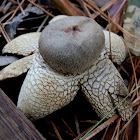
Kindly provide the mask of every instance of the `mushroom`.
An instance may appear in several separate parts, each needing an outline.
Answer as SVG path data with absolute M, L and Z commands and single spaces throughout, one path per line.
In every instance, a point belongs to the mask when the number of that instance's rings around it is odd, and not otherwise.
M 83 92 L 92 106 L 100 117 L 102 117 L 110 111 L 119 103 L 121 104 L 117 109 L 111 113 L 108 117 L 115 115 L 117 111 L 123 120 L 128 120 L 132 114 L 132 104 L 129 98 L 122 103 L 121 102 L 124 97 L 129 93 L 124 83 L 122 78 L 117 70 L 109 58 L 110 54 L 109 43 L 109 31 L 103 31 L 101 27 L 93 20 L 89 18 L 85 17 L 75 16 L 70 17 L 66 17 L 51 23 L 42 31 L 41 35 L 37 35 L 38 33 L 32 33 L 23 35 L 16 38 L 5 46 L 2 53 L 10 52 L 15 53 L 15 48 L 19 47 L 18 54 L 27 55 L 34 51 L 34 54 L 23 58 L 11 64 L 5 68 L 0 72 L 0 79 L 2 80 L 10 77 L 17 76 L 29 70 L 21 88 L 18 100 L 17 106 L 26 116 L 32 120 L 35 120 L 43 117 L 63 107 L 73 100 L 79 89 L 82 88 Z M 112 33 L 111 32 L 112 55 L 113 61 L 119 64 L 125 59 L 127 53 L 124 44 L 120 37 Z M 15 43 L 15 46 L 10 47 L 12 43 L 19 41 L 19 46 Z M 26 53 L 23 53 L 26 47 Z M 32 37 L 36 34 L 36 37 Z M 31 37 L 34 40 L 30 40 Z M 27 44 L 30 42 L 30 45 Z M 20 70 L 16 69 L 20 68 Z

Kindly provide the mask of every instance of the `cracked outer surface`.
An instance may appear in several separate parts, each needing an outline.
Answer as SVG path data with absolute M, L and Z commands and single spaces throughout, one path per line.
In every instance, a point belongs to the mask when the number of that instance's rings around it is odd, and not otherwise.
M 22 86 L 19 96 L 18 104 L 18 108 L 28 117 L 33 120 L 39 119 L 61 108 L 66 105 L 73 100 L 78 91 L 81 86 L 84 93 L 88 100 L 91 104 L 100 117 L 104 116 L 128 94 L 128 91 L 119 73 L 113 64 L 109 59 L 108 55 L 110 55 L 109 42 L 109 35 L 107 31 L 104 31 L 105 37 L 105 48 L 102 52 L 99 58 L 93 64 L 90 69 L 79 75 L 74 76 L 70 75 L 65 76 L 58 73 L 54 71 L 45 63 L 43 59 L 38 52 L 38 40 L 41 33 L 32 33 L 21 36 L 12 41 L 5 46 L 2 53 L 15 53 L 25 55 L 25 56 L 29 54 L 34 52 L 35 54 L 26 57 L 15 62 L 11 64 L 5 68 L 0 72 L 0 80 L 2 80 L 10 77 L 14 77 L 28 71 L 27 75 Z M 124 45 L 117 35 L 111 33 L 111 37 L 112 53 L 113 61 L 119 64 L 125 59 L 126 55 L 126 50 Z M 128 99 L 120 105 L 117 109 L 117 111 L 112 112 L 109 117 L 113 116 L 116 112 L 119 113 L 123 120 L 128 120 L 132 114 L 132 106 L 131 101 L 132 100 Z M 14 45 L 13 41 L 17 44 Z
M 36 54 L 36 61 L 31 68 L 28 73 L 25 79 L 21 89 L 18 101 L 18 108 L 24 112 L 26 116 L 30 118 L 31 120 L 35 120 L 43 117 L 61 108 L 66 105 L 73 100 L 76 94 L 79 89 L 79 85 L 81 85 L 86 97 L 99 116 L 102 117 L 108 113 L 116 105 L 128 94 L 128 92 L 120 75 L 113 64 L 108 58 L 104 57 L 104 52 L 98 59 L 89 70 L 85 71 L 83 74 L 75 76 L 76 77 L 70 76 L 64 76 L 56 73 L 44 63 L 44 61 L 40 55 Z M 131 101 L 132 100 L 128 99 L 117 109 L 123 120 L 127 120 L 132 114 L 132 108 Z M 115 115 L 116 111 L 113 111 L 108 117 Z
M 45 64 L 41 56 L 35 58 L 37 59 L 37 60 L 31 68 L 28 73 L 25 79 L 21 89 L 18 101 L 18 108 L 24 112 L 26 116 L 30 118 L 32 120 L 36 119 L 41 118 L 61 108 L 66 105 L 71 101 L 73 100 L 79 88 L 78 84 L 78 80 L 75 77 L 71 76 L 69 77 L 60 75 L 54 72 Z
M 101 119 L 103 117 L 115 107 L 128 93 L 128 91 L 119 73 L 116 69 L 112 62 L 108 59 L 101 55 L 91 68 L 86 75 L 84 75 L 81 81 L 83 92 L 84 90 L 85 95 L 92 106 L 95 110 L 99 117 L 100 115 Z M 120 105 L 117 109 L 123 120 L 127 120 L 132 114 L 132 106 L 131 101 L 132 100 L 128 99 Z M 114 114 L 115 116 L 116 111 L 113 111 L 108 117 L 108 118 L 113 116 Z

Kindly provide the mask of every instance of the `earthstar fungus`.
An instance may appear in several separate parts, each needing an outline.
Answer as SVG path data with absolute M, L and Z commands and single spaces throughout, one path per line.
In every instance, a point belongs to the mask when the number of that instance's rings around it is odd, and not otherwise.
M 73 100 L 78 91 L 81 87 L 86 97 L 100 117 L 104 116 L 128 94 L 128 91 L 119 73 L 113 64 L 109 59 L 110 51 L 109 46 L 109 36 L 107 31 L 103 31 L 101 27 L 97 23 L 91 19 L 86 17 L 72 16 L 55 21 L 50 24 L 41 33 L 31 33 L 20 36 L 16 38 L 5 46 L 2 53 L 16 53 L 26 55 L 32 52 L 35 54 L 30 55 L 13 63 L 5 68 L 0 72 L 0 79 L 2 80 L 6 78 L 17 76 L 29 70 L 21 88 L 20 94 L 19 95 L 17 107 L 29 118 L 32 120 L 35 120 L 43 117 L 61 108 L 66 105 Z M 125 59 L 127 53 L 125 47 L 121 38 L 113 33 L 111 33 L 112 55 L 113 61 L 119 64 Z M 117 111 L 123 120 L 128 120 L 132 114 L 132 104 L 130 99 L 126 99 L 117 109 Z M 108 117 L 115 115 L 116 111 L 113 111 Z M 11 47 L 12 42 L 16 42 L 16 45 Z M 18 47 L 18 53 L 14 48 Z M 27 54 L 24 53 L 25 47 Z M 27 42 L 31 38 L 33 39 Z M 39 45 L 37 44 L 39 39 Z M 20 42 L 18 46 L 17 42 Z

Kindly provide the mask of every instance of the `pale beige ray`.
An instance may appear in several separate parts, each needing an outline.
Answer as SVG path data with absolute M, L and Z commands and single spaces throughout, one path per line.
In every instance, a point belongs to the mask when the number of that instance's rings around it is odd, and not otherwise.
M 34 62 L 34 60 L 35 54 L 28 56 L 14 62 L 6 67 L 0 71 L 0 80 L 5 80 L 3 79 L 9 78 L 16 77 L 28 71 Z
M 5 53 L 9 53 L 21 55 L 26 56 L 30 54 L 38 51 L 38 41 L 41 33 L 37 33 L 35 32 L 33 33 L 29 33 L 21 35 L 17 37 L 10 42 L 6 45 L 4 47 L 2 52 Z
M 89 70 L 88 75 L 86 74 L 81 80 L 82 86 L 83 92 L 84 90 L 85 95 L 99 116 L 102 117 L 104 116 L 114 108 L 115 106 L 116 105 L 121 102 L 122 99 L 128 95 L 128 91 L 119 73 L 115 67 L 109 59 L 103 58 L 99 58 L 92 68 Z M 132 103 L 130 99 L 131 98 L 129 98 L 118 107 L 117 110 L 119 114 L 122 118 L 124 120 L 128 120 L 132 114 Z M 113 111 L 108 117 L 108 118 L 113 116 L 114 114 L 115 116 L 116 111 Z

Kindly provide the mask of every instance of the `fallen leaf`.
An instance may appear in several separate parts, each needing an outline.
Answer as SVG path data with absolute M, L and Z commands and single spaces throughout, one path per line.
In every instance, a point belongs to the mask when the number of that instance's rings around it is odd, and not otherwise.
M 18 58 L 14 56 L 0 56 L 0 67 L 3 66 L 5 66 L 9 64 L 14 62 L 14 61 L 18 60 Z
M 7 24 L 6 31 L 9 36 L 11 40 L 12 38 L 13 40 L 15 33 L 16 35 L 16 30 L 20 23 L 23 22 L 23 18 L 27 17 L 27 15 L 28 17 L 30 13 L 34 13 L 38 15 L 44 14 L 43 13 L 43 11 L 38 8 L 34 6 L 28 8 L 23 12 L 25 12 L 24 16 L 23 13 L 19 13 L 17 16 L 16 15 L 8 26 Z
M 133 5 L 129 5 L 131 6 L 128 6 L 127 11 L 126 13 L 124 22 L 123 27 L 124 29 L 134 35 L 134 38 L 132 38 L 134 42 L 134 44 L 131 43 L 128 38 L 124 36 L 126 42 L 130 50 L 134 55 L 139 56 L 140 56 L 140 44 L 139 46 L 140 42 L 140 8 L 137 7 Z
M 96 4 L 97 5 L 100 7 L 102 7 L 110 1 L 111 0 L 91 0 L 94 1 Z

